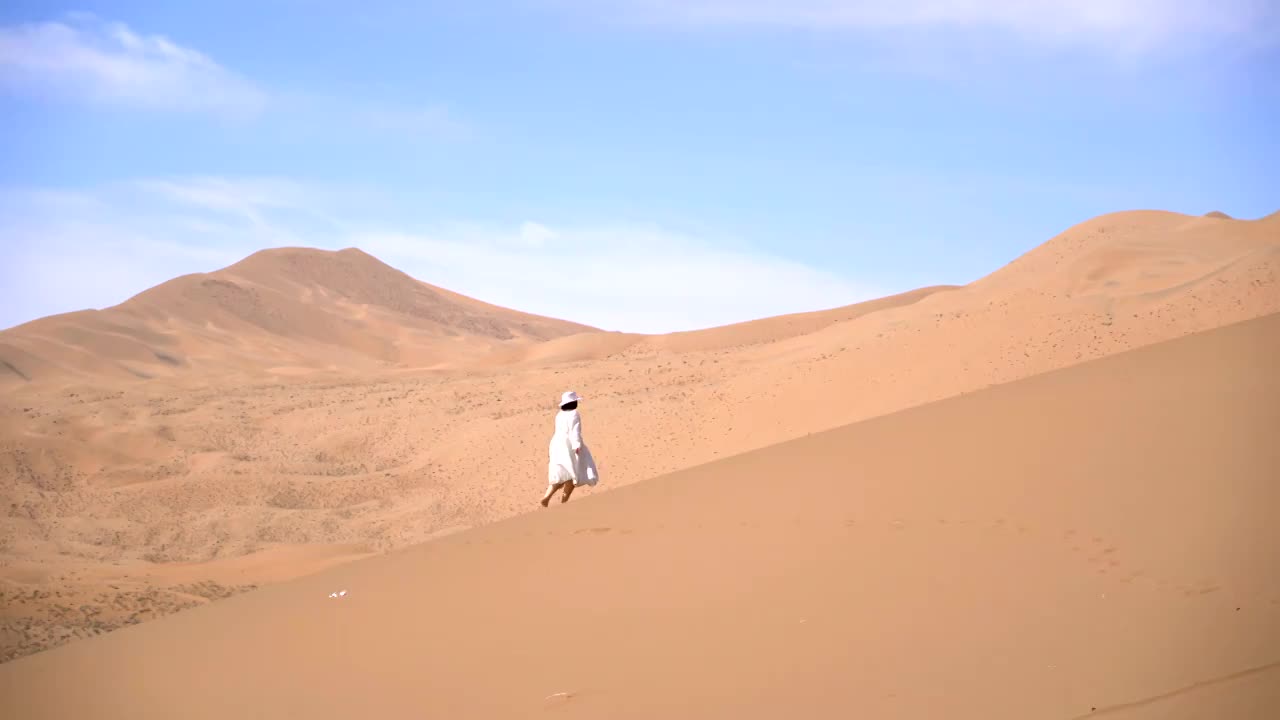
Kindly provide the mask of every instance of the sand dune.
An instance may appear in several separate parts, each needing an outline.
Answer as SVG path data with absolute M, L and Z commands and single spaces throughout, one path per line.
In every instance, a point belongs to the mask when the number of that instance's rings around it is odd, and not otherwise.
M 140 378 L 285 367 L 367 371 L 391 365 L 431 366 L 453 363 L 483 354 L 504 341 L 542 340 L 594 329 L 580 325 L 499 308 L 419 281 L 354 248 L 333 252 L 301 248 L 264 250 L 217 272 L 179 277 L 103 311 L 84 311 L 41 319 L 0 333 L 0 377 L 9 383 L 47 378 Z
M 1083 718 L 1271 718 L 1280 713 L 1280 576 L 1271 551 L 1279 545 L 1280 449 L 1271 439 L 1280 422 L 1280 313 L 822 433 L 320 573 L 0 666 L 3 714 L 13 717 L 532 717 L 720 717 Z
M 834 325 L 887 309 L 909 305 L 938 292 L 954 289 L 954 286 L 932 286 L 848 306 L 826 310 L 777 316 L 700 330 L 657 335 L 618 333 L 577 334 L 540 343 L 495 350 L 478 365 L 490 367 L 506 367 L 524 365 L 542 366 L 559 363 L 601 360 L 612 357 L 640 357 L 662 353 L 702 353 L 741 349 L 751 345 L 770 344 L 812 333 Z
M 82 380 L 16 380 L 0 393 L 0 486 L 6 514 L 0 525 L 0 592 L 29 602 L 0 604 L 0 660 L 127 625 L 344 560 L 388 551 L 537 509 L 554 400 L 567 387 L 584 394 L 584 425 L 605 479 L 583 499 L 651 477 L 1193 333 L 1280 312 L 1280 214 L 1251 222 L 1139 211 L 1109 215 L 1078 224 L 987 277 L 960 288 L 931 288 L 858 306 L 663 337 L 587 332 L 560 337 L 509 326 L 513 339 L 496 339 L 462 312 L 421 319 L 338 274 L 289 268 L 283 280 L 250 265 L 218 277 L 272 298 L 308 290 L 357 299 L 386 324 L 366 324 L 364 339 L 393 337 L 401 317 L 433 340 L 401 347 L 449 347 L 450 361 L 425 356 L 416 370 L 375 363 L 360 339 L 338 360 L 340 346 L 268 332 L 272 319 L 250 315 L 240 336 L 192 335 L 193 318 L 223 317 L 223 307 L 153 296 L 128 306 L 143 318 L 133 325 L 161 333 L 160 312 L 172 312 L 174 332 L 222 363 L 238 348 L 248 358 L 242 376 L 228 376 L 182 346 L 189 364 L 154 380 L 114 380 L 87 364 Z M 304 360 L 322 356 L 336 367 L 326 372 L 261 348 L 276 342 Z M 296 307 L 352 312 L 353 304 L 329 298 Z M 361 254 L 301 256 L 380 267 Z M 20 367 L 43 352 L 41 345 L 27 355 L 0 354 Z M 476 316 L 499 312 L 456 300 Z M 252 558 L 252 573 L 236 564 Z M 192 594 L 198 580 L 213 584 Z

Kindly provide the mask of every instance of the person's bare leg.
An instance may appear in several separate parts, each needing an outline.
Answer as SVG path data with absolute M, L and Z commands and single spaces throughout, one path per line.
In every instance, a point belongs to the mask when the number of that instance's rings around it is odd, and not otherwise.
M 540 502 L 543 507 L 547 507 L 551 498 L 555 493 L 564 483 L 556 484 L 549 485 L 547 490 Z
M 561 503 L 564 503 L 568 501 L 576 486 L 574 482 L 570 481 L 565 483 L 563 489 L 563 493 L 561 499 Z

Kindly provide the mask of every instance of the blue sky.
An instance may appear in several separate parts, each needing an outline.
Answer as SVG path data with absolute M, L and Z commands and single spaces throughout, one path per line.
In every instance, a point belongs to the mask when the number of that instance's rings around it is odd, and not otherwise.
M 66 6 L 12 0 L 0 6 L 0 236 L 4 251 L 0 328 L 56 312 L 111 305 L 178 274 L 216 269 L 265 246 L 300 245 L 329 248 L 358 246 L 428 282 L 492 302 L 616 329 L 655 333 L 839 305 L 928 284 L 970 282 L 1081 220 L 1110 211 L 1145 208 L 1257 218 L 1280 208 L 1280 12 L 1267 0 L 897 0 L 891 3 L 850 0 L 520 0 L 467 3 L 301 0 L 208 3 L 84 2 Z

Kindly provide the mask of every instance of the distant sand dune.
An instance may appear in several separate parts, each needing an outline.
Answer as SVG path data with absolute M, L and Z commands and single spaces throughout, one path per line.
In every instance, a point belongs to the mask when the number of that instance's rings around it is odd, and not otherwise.
M 700 353 L 740 349 L 753 345 L 769 344 L 815 332 L 837 323 L 851 320 L 882 310 L 911 304 L 938 292 L 954 289 L 951 285 L 924 288 L 883 298 L 834 309 L 772 317 L 700 330 L 658 335 L 614 333 L 579 334 L 492 353 L 484 365 L 490 366 L 535 365 L 600 360 L 616 355 L 640 356 L 661 353 Z
M 203 372 L 244 372 L 282 365 L 367 371 L 398 364 L 423 365 L 482 355 L 503 341 L 542 340 L 594 329 L 580 325 L 500 308 L 422 283 L 356 249 L 331 252 L 300 248 L 265 250 L 218 272 L 178 277 L 106 310 L 78 312 L 41 319 L 0 333 L 0 338 L 25 353 L 9 358 L 0 345 L 0 358 L 29 379 L 62 378 L 78 375 L 147 379 Z

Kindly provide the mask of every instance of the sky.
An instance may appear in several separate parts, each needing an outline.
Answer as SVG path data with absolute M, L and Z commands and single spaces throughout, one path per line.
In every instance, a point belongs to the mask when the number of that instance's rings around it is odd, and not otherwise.
M 0 14 L 0 329 L 58 312 L 107 307 L 179 274 L 213 271 L 267 246 L 359 247 L 418 279 L 493 303 L 617 331 L 667 332 L 842 305 L 926 285 L 970 283 L 1073 225 L 1104 213 L 1141 208 L 1258 218 L 1280 209 L 1280 6 L 1273 0 L 787 0 L 528 0 L 452 2 L 292 0 L 56 3 L 6 0 Z

